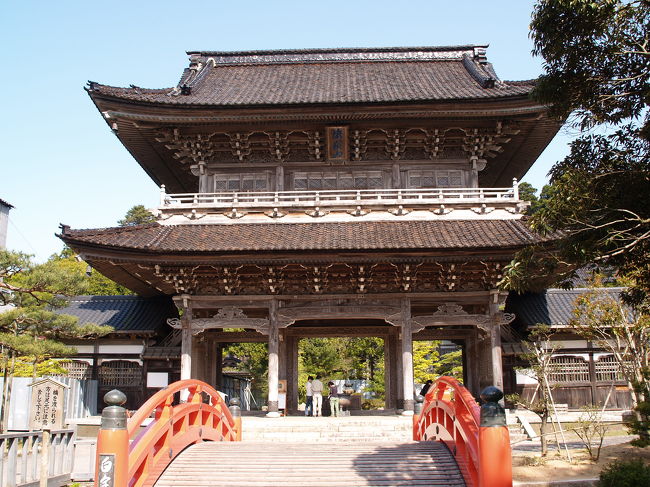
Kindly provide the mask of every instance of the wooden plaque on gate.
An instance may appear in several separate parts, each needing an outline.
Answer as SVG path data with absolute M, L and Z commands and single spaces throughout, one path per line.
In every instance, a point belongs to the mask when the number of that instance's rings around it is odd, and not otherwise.
M 40 430 L 44 429 L 57 430 L 63 429 L 64 421 L 64 408 L 65 390 L 69 386 L 52 379 L 46 378 L 32 383 L 30 386 L 32 388 L 30 414 L 30 430 Z

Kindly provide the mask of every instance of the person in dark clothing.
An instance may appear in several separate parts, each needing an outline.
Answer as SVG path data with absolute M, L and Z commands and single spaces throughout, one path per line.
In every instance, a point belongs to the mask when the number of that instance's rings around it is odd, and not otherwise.
M 331 412 L 332 416 L 336 417 L 340 416 L 340 407 L 338 389 L 336 385 L 331 381 L 328 382 L 329 390 L 329 400 Z
M 425 396 L 431 387 L 433 383 L 433 381 L 431 380 L 427 380 L 420 392 L 420 395 Z

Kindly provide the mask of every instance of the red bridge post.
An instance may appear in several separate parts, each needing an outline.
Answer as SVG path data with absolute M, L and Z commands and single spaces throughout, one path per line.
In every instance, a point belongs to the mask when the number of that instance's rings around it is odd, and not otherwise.
M 103 409 L 100 429 L 97 440 L 97 451 L 95 471 L 95 487 L 127 487 L 128 470 L 129 440 L 127 430 L 127 416 L 126 409 L 121 406 L 126 402 L 125 394 L 117 390 L 111 390 L 104 397 L 104 401 L 108 406 Z
M 483 390 L 480 396 L 484 403 L 481 408 L 480 415 L 479 440 L 479 487 L 512 487 L 512 458 L 509 435 L 506 420 L 505 411 L 498 402 L 504 397 L 503 392 L 491 385 Z

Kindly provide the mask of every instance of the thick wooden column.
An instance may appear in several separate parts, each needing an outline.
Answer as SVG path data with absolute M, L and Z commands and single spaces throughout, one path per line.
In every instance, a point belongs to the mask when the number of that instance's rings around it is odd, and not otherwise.
M 298 399 L 300 384 L 298 384 L 298 338 L 294 336 L 285 336 L 286 343 L 287 365 L 287 410 L 292 412 L 297 410 L 298 406 Z
M 402 357 L 403 399 L 403 415 L 413 415 L 414 411 L 413 359 L 412 346 L 411 306 L 410 300 L 405 298 L 402 302 L 402 344 L 401 353 Z
M 392 380 L 394 373 L 392 369 L 395 363 L 395 357 L 391 356 L 391 346 L 393 341 L 391 332 L 388 335 L 384 337 L 384 376 L 385 398 L 385 403 L 384 407 L 387 409 L 392 409 L 396 407 L 396 398 L 394 397 L 395 391 Z
M 206 344 L 206 355 L 205 357 L 206 361 L 205 372 L 206 374 L 205 381 L 212 386 L 216 388 L 217 381 L 216 377 L 217 371 L 217 347 L 214 338 L 212 338 L 208 335 L 205 342 Z
M 398 410 L 404 410 L 403 395 L 403 373 L 402 348 L 402 327 L 400 326 L 393 342 L 394 344 L 394 351 L 391 352 L 395 358 L 395 362 L 394 371 L 395 375 L 394 379 L 396 399 L 395 405 Z
M 476 398 L 480 392 L 480 372 L 479 368 L 480 358 L 480 353 L 478 335 L 478 331 L 474 330 L 471 334 L 465 341 L 465 345 L 463 351 L 464 365 L 467 369 L 465 373 L 466 377 L 466 383 L 467 387 Z
M 492 384 L 502 391 L 504 390 L 503 383 L 503 370 L 502 359 L 501 336 L 501 322 L 499 316 L 499 294 L 497 290 L 491 294 L 490 312 L 492 319 L 492 326 L 490 332 L 490 336 L 492 375 Z
M 184 312 L 181 321 L 182 330 L 181 333 L 181 350 L 180 379 L 184 380 L 192 378 L 192 333 L 191 329 L 192 311 L 191 305 L 189 298 L 183 297 L 183 304 Z
M 220 390 L 223 386 L 223 378 L 222 374 L 223 372 L 222 368 L 223 362 L 223 345 L 220 343 L 216 343 L 215 352 L 214 350 L 215 356 L 215 386 L 214 384 L 215 389 Z
M 278 332 L 279 341 L 278 346 L 278 378 L 286 381 L 288 374 L 288 364 L 286 334 L 286 329 L 279 329 Z
M 278 390 L 279 368 L 279 332 L 277 316 L 277 302 L 275 299 L 271 301 L 269 309 L 269 332 L 268 351 L 269 355 L 268 366 L 268 400 L 267 404 L 268 408 L 267 417 L 279 417 L 278 406 Z
M 208 358 L 207 343 L 197 337 L 192 337 L 191 354 L 191 378 L 203 381 L 208 382 L 207 374 Z

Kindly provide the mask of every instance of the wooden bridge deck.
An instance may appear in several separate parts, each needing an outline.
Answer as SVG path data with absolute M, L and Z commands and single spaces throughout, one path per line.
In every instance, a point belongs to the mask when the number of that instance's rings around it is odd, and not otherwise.
M 444 445 L 437 442 L 341 442 L 337 443 L 295 442 L 263 442 L 246 441 L 237 443 L 227 442 L 207 442 L 191 446 L 179 455 L 166 470 L 156 483 L 155 487 L 187 487 L 214 486 L 243 487 L 265 487 L 280 486 L 284 487 L 427 486 L 465 486 L 464 481 L 453 457 Z

